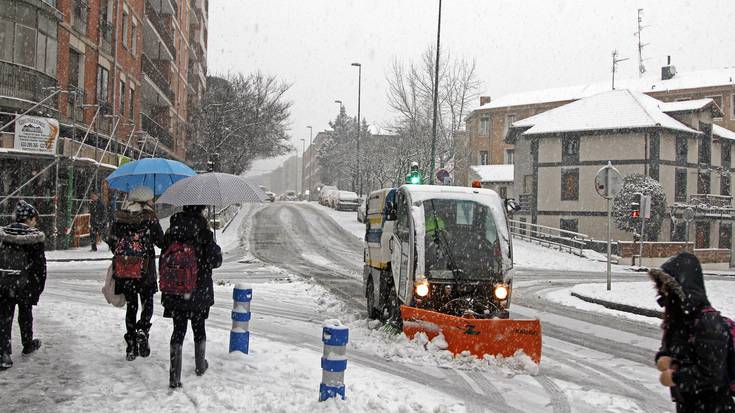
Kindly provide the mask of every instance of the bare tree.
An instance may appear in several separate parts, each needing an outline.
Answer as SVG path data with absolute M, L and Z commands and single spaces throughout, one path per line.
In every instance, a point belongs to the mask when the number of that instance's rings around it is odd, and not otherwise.
M 208 87 L 204 97 L 194 116 L 197 133 L 193 143 L 195 147 L 189 154 L 197 167 L 203 169 L 208 161 L 214 158 L 218 160 L 217 170 L 238 174 L 244 171 L 257 159 L 272 157 L 284 154 L 292 149 L 288 142 L 289 136 L 287 132 L 291 103 L 284 98 L 290 87 L 288 83 L 278 81 L 276 77 L 257 72 L 246 76 L 240 73 L 228 74 L 223 77 L 208 77 Z

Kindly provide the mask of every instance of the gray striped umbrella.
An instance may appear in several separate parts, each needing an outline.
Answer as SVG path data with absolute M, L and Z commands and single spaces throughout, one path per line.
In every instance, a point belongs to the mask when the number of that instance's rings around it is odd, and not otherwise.
M 253 202 L 264 202 L 268 196 L 259 188 L 249 183 L 240 177 L 231 174 L 210 172 L 183 179 L 170 186 L 156 202 L 177 206 L 192 205 L 209 205 L 222 207 L 234 204 Z

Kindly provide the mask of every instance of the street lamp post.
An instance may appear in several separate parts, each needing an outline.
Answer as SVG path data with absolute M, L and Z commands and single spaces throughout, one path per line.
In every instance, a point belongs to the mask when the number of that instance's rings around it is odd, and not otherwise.
M 308 177 L 307 182 L 309 193 L 307 200 L 310 201 L 312 198 L 312 185 L 311 183 L 313 166 L 312 165 L 313 155 L 312 140 L 312 136 L 313 130 L 312 126 L 306 126 L 310 131 L 310 137 L 309 141 L 310 143 L 309 147 L 310 149 L 309 156 L 309 160 Z
M 334 103 L 336 103 L 340 105 L 340 112 L 341 114 L 342 105 L 343 107 L 343 102 L 340 100 L 334 100 Z
M 299 139 L 302 143 L 302 155 L 301 164 L 302 162 L 301 171 L 301 178 L 299 184 L 301 187 L 299 192 L 303 194 L 304 190 L 303 186 L 304 180 L 303 181 L 304 169 L 304 164 L 305 156 L 304 158 L 305 152 L 305 139 Z
M 360 197 L 362 194 L 362 178 L 360 174 L 360 134 L 361 124 L 360 126 L 361 118 L 360 112 L 361 106 L 361 63 L 352 63 L 351 66 L 358 67 L 358 102 L 357 125 L 356 160 L 356 178 L 359 182 L 359 191 Z

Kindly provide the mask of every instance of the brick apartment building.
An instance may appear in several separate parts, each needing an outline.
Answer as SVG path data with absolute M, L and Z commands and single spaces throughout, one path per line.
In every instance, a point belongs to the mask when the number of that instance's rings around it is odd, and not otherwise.
M 469 184 L 469 165 L 504 164 L 514 163 L 515 147 L 505 142 L 509 126 L 515 121 L 558 107 L 576 100 L 610 90 L 609 81 L 599 83 L 517 93 L 494 99 L 487 96 L 480 97 L 480 107 L 472 112 L 466 119 L 466 140 L 464 144 L 469 146 L 470 160 L 456 171 L 455 182 L 461 185 Z M 639 79 L 616 80 L 616 88 L 639 91 L 662 101 L 678 101 L 711 98 L 715 101 L 724 114 L 723 118 L 715 119 L 714 123 L 731 130 L 735 129 L 735 68 L 678 73 L 669 66 L 664 66 L 662 70 L 662 76 Z
M 124 159 L 155 155 L 181 160 L 186 159 L 188 138 L 192 134 L 189 116 L 192 106 L 199 103 L 206 85 L 207 0 L 0 0 L 0 127 L 9 124 L 20 114 L 42 102 L 27 115 L 47 119 L 59 131 L 56 148 L 44 153 L 18 149 L 15 123 L 0 131 L 0 193 L 6 196 L 26 182 L 32 181 L 10 200 L 0 206 L 0 221 L 7 220 L 17 197 L 30 198 L 39 206 L 44 230 L 50 235 L 71 227 L 75 233 L 83 222 L 84 202 L 88 188 L 101 189 L 103 179 Z M 55 168 L 44 169 L 59 159 Z

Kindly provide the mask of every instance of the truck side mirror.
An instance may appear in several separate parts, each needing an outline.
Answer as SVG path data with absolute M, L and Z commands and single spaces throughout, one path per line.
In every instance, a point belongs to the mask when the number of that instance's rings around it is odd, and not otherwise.
M 512 214 L 512 213 L 520 210 L 521 208 L 520 204 L 514 199 L 513 198 L 509 198 L 504 200 L 505 207 L 507 212 Z

